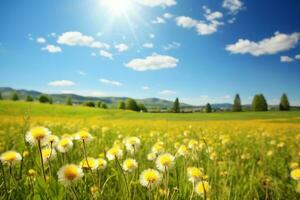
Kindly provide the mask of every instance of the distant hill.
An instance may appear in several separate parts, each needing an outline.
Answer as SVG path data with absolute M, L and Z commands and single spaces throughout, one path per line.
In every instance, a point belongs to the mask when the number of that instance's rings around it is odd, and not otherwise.
M 36 91 L 30 90 L 19 89 L 15 89 L 8 87 L 0 87 L 0 92 L 1 92 L 4 99 L 10 99 L 13 93 L 17 92 L 20 98 L 24 100 L 29 95 L 33 97 L 34 99 L 38 99 L 39 97 L 40 96 L 44 94 L 52 97 L 53 101 L 56 103 L 65 103 L 66 99 L 71 96 L 73 102 L 79 104 L 89 101 L 100 101 L 105 103 L 112 107 L 116 107 L 120 101 L 125 101 L 130 97 L 92 97 L 82 96 L 74 94 L 48 94 Z M 136 103 L 141 103 L 145 105 L 147 108 L 154 109 L 169 109 L 173 106 L 173 102 L 171 101 L 166 100 L 157 98 L 146 98 L 144 99 L 134 99 L 138 102 Z M 181 103 L 181 107 L 184 108 L 195 108 L 196 106 L 184 103 Z

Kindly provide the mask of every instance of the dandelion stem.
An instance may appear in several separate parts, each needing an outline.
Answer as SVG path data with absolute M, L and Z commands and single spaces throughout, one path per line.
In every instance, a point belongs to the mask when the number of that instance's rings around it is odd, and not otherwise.
M 3 175 L 3 179 L 4 187 L 7 194 L 6 178 L 4 168 L 2 163 L 0 160 L 1 170 Z
M 195 186 L 193 181 L 192 186 L 193 186 L 192 189 L 192 194 L 191 192 L 190 200 L 192 200 L 194 194 L 194 190 Z
M 83 145 L 84 157 L 85 157 L 88 168 L 90 168 L 91 170 L 89 163 L 88 162 L 86 150 L 86 147 L 84 139 L 81 141 L 83 141 Z
M 120 169 L 124 179 L 127 191 L 129 197 L 130 195 L 130 193 L 127 181 L 126 176 L 123 170 L 117 157 L 116 156 L 116 161 L 119 167 L 119 169 Z
M 77 200 L 79 199 L 76 193 L 76 192 L 72 186 L 71 187 L 70 186 L 71 190 L 73 193 L 76 199 Z
M 38 141 L 38 147 L 40 155 L 41 167 L 42 165 L 42 170 L 44 181 L 46 181 L 46 177 L 45 173 L 43 160 L 41 148 L 41 143 L 39 139 Z

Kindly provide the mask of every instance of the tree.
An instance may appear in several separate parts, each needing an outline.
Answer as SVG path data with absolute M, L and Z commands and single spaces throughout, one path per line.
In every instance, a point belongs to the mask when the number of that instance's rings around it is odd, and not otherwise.
M 53 98 L 51 97 L 49 97 L 49 104 L 53 104 Z
M 236 94 L 233 105 L 232 110 L 232 111 L 237 112 L 243 111 L 242 110 L 241 100 L 239 94 Z
M 125 105 L 127 106 L 125 106 L 127 110 L 138 111 L 139 111 L 138 105 L 137 104 L 135 100 L 130 98 L 129 97 L 126 101 Z
M 0 100 L 2 100 L 3 99 L 2 94 L 0 91 Z
M 89 107 L 95 107 L 95 103 L 91 101 L 87 101 L 89 102 L 85 102 L 85 105 Z
M 19 100 L 19 96 L 17 92 L 14 92 L 12 95 L 12 100 L 14 101 L 18 101 Z
M 138 106 L 140 111 L 144 112 L 148 112 L 148 111 L 144 104 L 139 104 Z
M 173 104 L 173 112 L 175 113 L 179 113 L 180 111 L 180 107 L 179 100 L 180 99 L 176 98 Z
M 268 109 L 268 105 L 266 100 L 263 94 L 256 94 L 253 99 L 252 104 L 252 110 L 255 111 L 267 111 Z
M 290 109 L 290 105 L 287 95 L 284 93 L 281 97 L 279 106 L 279 110 L 282 111 L 289 111 Z
M 97 102 L 97 107 L 100 108 L 102 107 L 102 102 L 100 101 Z
M 66 105 L 68 105 L 72 106 L 73 104 L 71 96 L 70 98 L 69 96 L 66 100 Z
M 101 106 L 101 108 L 106 109 L 109 107 L 104 103 L 102 103 Z
M 31 102 L 35 100 L 32 98 L 33 97 L 29 95 L 26 97 L 26 101 L 29 102 Z
M 49 97 L 45 95 L 41 95 L 39 98 L 39 102 L 42 103 L 49 103 L 50 101 Z
M 211 103 L 207 103 L 205 109 L 206 114 L 207 113 L 211 113 L 212 112 L 212 108 L 210 104 Z
M 124 101 L 120 101 L 122 102 L 119 102 L 119 104 L 118 108 L 124 110 L 126 109 L 126 106 Z

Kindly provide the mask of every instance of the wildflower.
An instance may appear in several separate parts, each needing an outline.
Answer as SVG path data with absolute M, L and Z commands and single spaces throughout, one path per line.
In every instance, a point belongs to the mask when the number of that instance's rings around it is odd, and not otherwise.
M 198 195 L 203 196 L 201 195 L 205 195 L 205 196 L 209 193 L 210 189 L 209 183 L 206 181 L 201 181 L 197 183 L 195 187 L 195 191 Z
M 126 150 L 132 154 L 134 154 L 139 148 L 141 144 L 141 142 L 139 138 L 137 137 L 131 137 L 124 139 L 123 143 L 125 144 Z
M 156 154 L 154 153 L 150 153 L 147 155 L 147 159 L 150 161 L 152 161 L 156 159 Z
M 97 158 L 98 164 L 98 168 L 102 170 L 104 170 L 105 169 L 107 165 L 107 161 L 105 159 L 99 158 L 98 160 Z
M 42 154 L 43 162 L 45 163 L 49 161 L 49 160 L 54 158 L 56 157 L 56 153 L 55 149 L 46 147 L 47 148 L 43 148 L 42 150 Z
M 9 151 L 2 153 L 0 157 L 0 159 L 2 163 L 7 165 L 12 166 L 21 161 L 22 159 L 21 155 L 18 152 L 14 151 Z
M 180 156 L 186 156 L 188 153 L 188 149 L 185 145 L 181 145 L 178 149 L 177 151 L 177 155 Z
M 273 151 L 271 150 L 270 149 L 267 153 L 267 156 L 270 157 L 273 155 Z
M 80 162 L 80 166 L 84 169 L 88 169 L 95 170 L 98 168 L 99 162 L 95 159 L 91 157 L 86 157 L 88 158 L 84 159 Z
M 203 173 L 201 169 L 194 167 L 188 167 L 187 170 L 188 177 L 190 182 L 194 183 L 198 181 L 203 177 Z
M 123 163 L 122 167 L 124 171 L 129 172 L 133 172 L 138 166 L 138 162 L 137 164 L 136 160 L 132 159 L 126 159 Z
M 22 155 L 23 157 L 24 158 L 28 156 L 29 154 L 29 152 L 27 151 L 23 151 Z
M 106 154 L 107 159 L 111 161 L 117 159 L 115 158 L 119 159 L 122 158 L 123 154 L 123 153 L 122 149 L 121 149 L 117 147 L 112 147 L 114 148 L 109 149 Z
M 71 139 L 66 137 L 67 138 L 63 138 L 58 142 L 57 147 L 56 147 L 59 152 L 64 153 L 68 152 L 71 148 L 72 150 L 73 144 L 73 143 Z
M 189 149 L 194 149 L 198 146 L 198 142 L 195 140 L 190 140 L 188 144 Z
M 63 185 L 67 186 L 71 185 L 71 184 L 76 182 L 76 181 L 84 176 L 82 169 L 79 166 L 72 164 L 68 165 L 66 165 L 60 168 L 60 170 L 58 172 L 58 179 Z
M 27 173 L 28 176 L 31 177 L 35 177 L 36 173 L 37 172 L 33 169 L 29 169 Z
M 30 143 L 32 145 L 39 143 L 37 142 L 43 143 L 46 138 L 50 135 L 51 135 L 51 133 L 48 128 L 42 127 L 36 127 L 32 128 L 28 133 L 27 131 L 26 137 L 26 141 Z
M 300 167 L 299 169 L 295 169 L 291 171 L 291 176 L 294 180 L 299 181 L 300 181 Z
M 291 162 L 289 165 L 291 169 L 295 169 L 299 167 L 299 164 L 296 162 Z
M 152 169 L 147 169 L 142 172 L 140 176 L 140 184 L 145 187 L 150 188 L 152 188 L 160 184 L 162 178 L 160 173 L 156 170 Z
M 93 137 L 89 132 L 85 131 L 80 131 L 76 134 L 75 139 L 77 140 L 81 140 L 85 142 L 90 142 L 93 138 Z
M 157 168 L 161 171 L 166 171 L 170 169 L 174 164 L 174 159 L 176 158 L 172 155 L 168 153 L 166 153 L 161 155 L 157 158 L 156 163 Z
M 59 141 L 59 137 L 55 135 L 48 135 L 44 141 L 43 145 L 51 144 L 50 145 L 50 146 L 53 145 L 51 146 L 56 146 Z
M 164 146 L 163 142 L 158 142 L 154 144 L 151 150 L 152 150 L 153 153 L 159 154 L 164 152 L 164 148 L 163 144 Z
M 99 192 L 99 188 L 95 185 L 91 187 L 90 190 L 93 196 L 94 196 Z

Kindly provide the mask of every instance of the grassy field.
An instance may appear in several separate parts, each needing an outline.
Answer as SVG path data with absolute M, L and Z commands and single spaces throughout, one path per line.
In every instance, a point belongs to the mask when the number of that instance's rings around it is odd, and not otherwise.
M 112 110 L 21 102 L 0 101 L 0 140 L 1 166 L 0 199 L 237 199 L 300 199 L 300 174 L 299 170 L 300 156 L 300 112 L 261 112 L 223 113 L 159 114 Z M 22 160 L 16 153 L 2 154 L 10 150 L 14 150 L 20 153 Z M 44 136 L 49 134 L 45 128 L 49 130 L 52 136 Z M 154 170 L 144 171 L 150 168 Z M 71 166 L 67 164 L 76 164 Z

